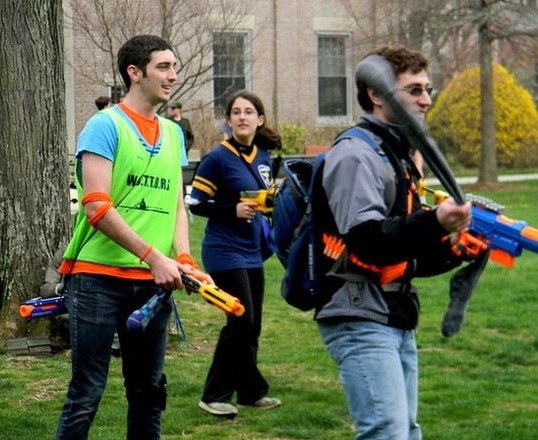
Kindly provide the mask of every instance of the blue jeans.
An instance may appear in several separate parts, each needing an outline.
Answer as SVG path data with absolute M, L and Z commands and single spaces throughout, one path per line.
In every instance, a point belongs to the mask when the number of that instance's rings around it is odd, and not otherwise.
M 418 377 L 418 366 L 417 351 L 414 331 L 396 329 L 371 321 L 350 320 L 333 323 L 318 321 L 318 327 L 327 349 L 338 366 L 340 376 L 346 395 L 349 410 L 358 432 L 355 440 L 375 439 L 380 440 L 418 440 L 422 438 L 420 427 L 417 423 Z
M 67 303 L 70 319 L 72 374 L 56 435 L 56 440 L 87 439 L 89 430 L 97 411 L 106 384 L 111 356 L 111 346 L 116 328 L 120 342 L 123 374 L 128 404 L 127 419 L 127 439 L 154 440 L 160 438 L 160 422 L 166 399 L 165 380 L 162 372 L 167 338 L 167 325 L 171 310 L 171 301 L 165 303 L 157 315 L 152 319 L 144 332 L 139 333 L 127 331 L 126 322 L 131 312 L 139 308 L 154 294 L 160 290 L 153 282 L 125 280 L 104 276 L 74 275 L 67 279 Z

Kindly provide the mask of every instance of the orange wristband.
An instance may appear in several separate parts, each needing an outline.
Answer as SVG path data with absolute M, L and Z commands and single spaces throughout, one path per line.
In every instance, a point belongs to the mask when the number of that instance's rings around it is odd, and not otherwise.
M 144 251 L 140 257 L 139 262 L 140 264 L 144 262 L 146 257 L 148 256 L 153 249 L 153 246 L 149 245 Z
M 176 261 L 182 264 L 188 264 L 196 268 L 198 267 L 193 258 L 191 255 L 185 252 L 183 252 L 176 256 Z

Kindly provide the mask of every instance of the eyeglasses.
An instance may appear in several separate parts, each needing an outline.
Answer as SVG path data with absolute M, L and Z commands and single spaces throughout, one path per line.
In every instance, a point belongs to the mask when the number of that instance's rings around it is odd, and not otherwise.
M 233 109 L 230 114 L 230 115 L 235 117 L 239 117 L 243 114 L 248 117 L 253 116 L 257 116 L 257 111 L 254 109 L 248 108 L 244 110 L 244 112 L 238 109 Z
M 433 88 L 430 86 L 426 87 L 414 86 L 413 87 L 401 88 L 397 89 L 406 92 L 410 95 L 414 97 L 419 97 L 425 92 L 429 95 L 431 95 Z

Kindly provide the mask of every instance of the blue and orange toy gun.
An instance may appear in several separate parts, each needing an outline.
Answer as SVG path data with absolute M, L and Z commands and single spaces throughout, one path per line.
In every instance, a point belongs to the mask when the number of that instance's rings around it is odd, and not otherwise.
M 64 295 L 48 298 L 43 298 L 39 297 L 25 301 L 19 306 L 19 315 L 27 321 L 45 317 L 52 317 L 58 315 L 67 313 L 67 308 L 65 302 L 66 300 Z
M 466 241 L 465 234 L 469 234 L 470 241 L 477 240 L 481 241 L 491 250 L 490 259 L 495 262 L 506 267 L 513 267 L 515 263 L 515 258 L 521 256 L 523 249 L 538 253 L 538 229 L 528 226 L 525 221 L 512 219 L 503 215 L 504 207 L 484 197 L 467 193 L 466 198 L 472 205 L 471 212 L 472 218 L 468 233 L 463 233 L 463 240 Z M 434 191 L 427 188 L 424 183 L 420 181 L 419 188 L 419 195 L 423 195 L 427 192 L 432 193 L 435 205 L 447 199 L 448 195 L 445 191 Z

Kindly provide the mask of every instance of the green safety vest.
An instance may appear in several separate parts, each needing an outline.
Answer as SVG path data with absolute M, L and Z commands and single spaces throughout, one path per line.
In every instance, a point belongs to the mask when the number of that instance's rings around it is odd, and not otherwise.
M 175 123 L 159 117 L 161 142 L 160 151 L 155 155 L 150 155 L 140 141 L 139 134 L 128 121 L 113 109 L 105 110 L 117 127 L 118 143 L 113 164 L 110 196 L 114 207 L 131 228 L 152 246 L 166 255 L 171 255 L 177 215 L 177 208 L 181 179 L 181 138 Z M 74 229 L 73 237 L 64 254 L 65 260 L 74 260 L 127 268 L 140 268 L 148 265 L 139 262 L 139 258 L 114 242 L 104 234 L 90 226 L 86 217 L 79 212 Z M 81 182 L 77 182 L 80 201 L 82 197 Z

